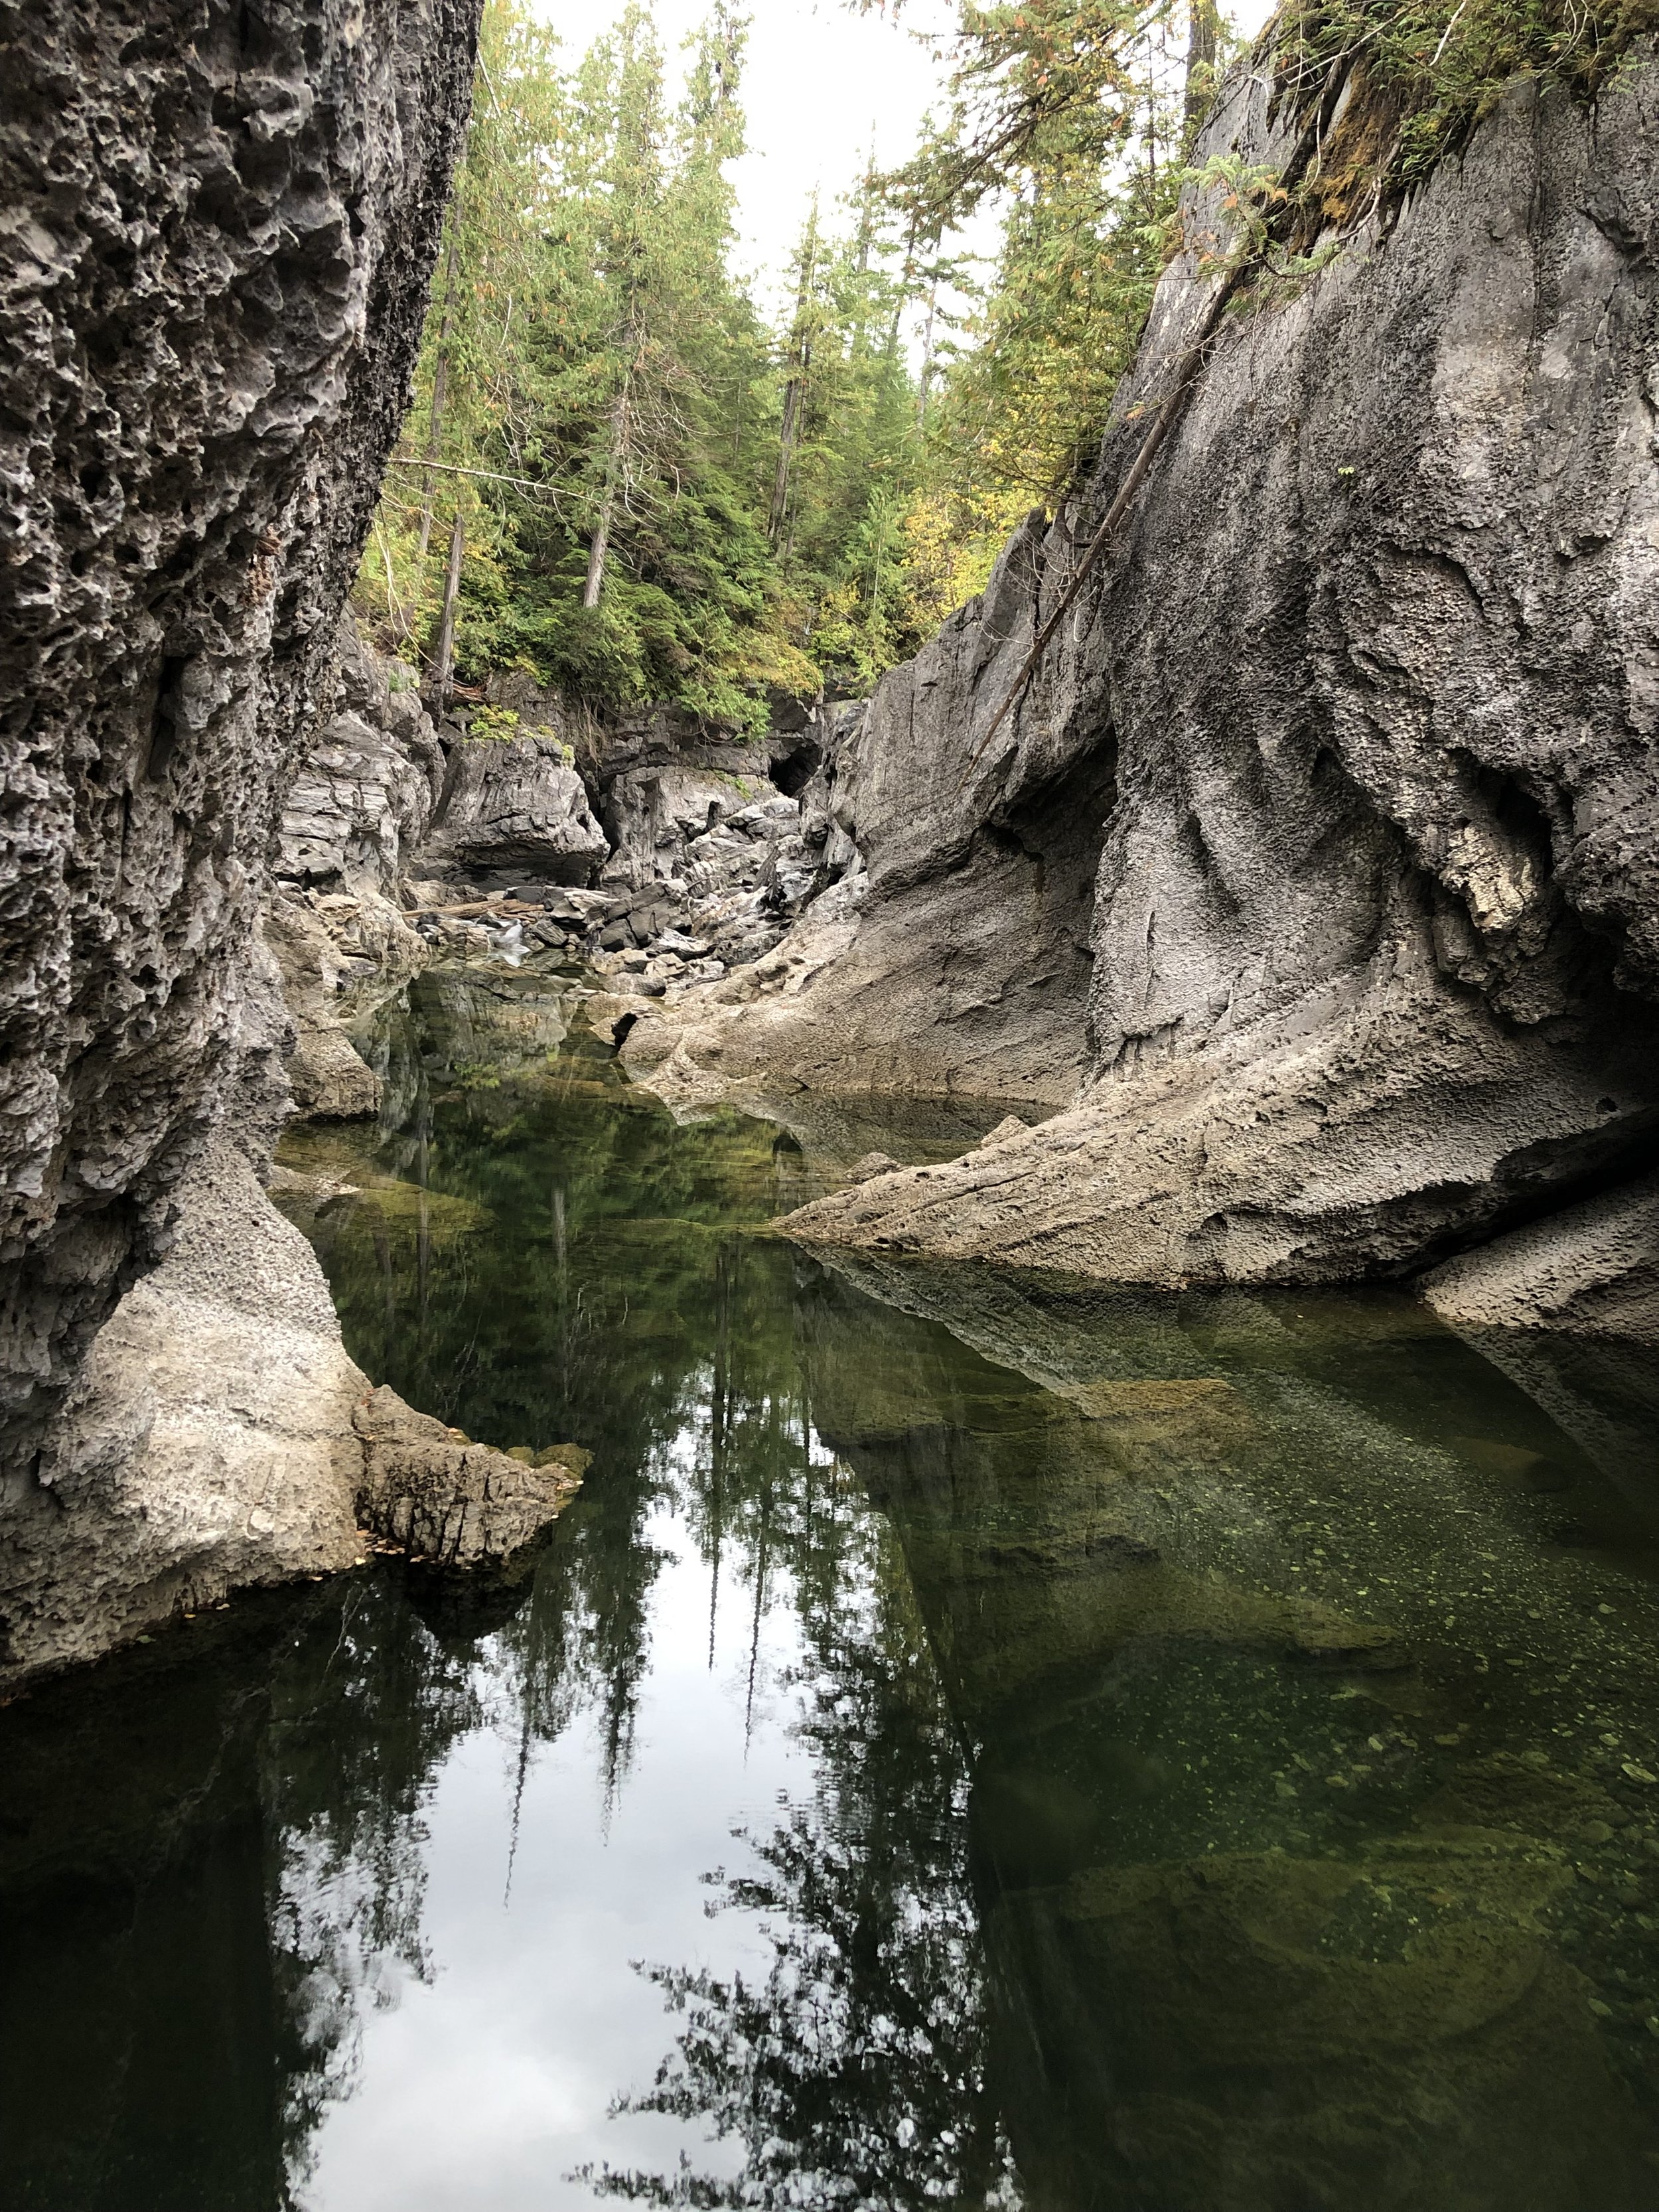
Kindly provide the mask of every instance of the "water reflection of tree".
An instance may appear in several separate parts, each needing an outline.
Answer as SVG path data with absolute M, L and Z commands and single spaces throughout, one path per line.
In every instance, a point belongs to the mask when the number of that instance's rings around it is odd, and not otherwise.
M 466 1650 L 447 1650 L 389 1583 L 369 1580 L 343 1586 L 338 1612 L 322 1611 L 276 1671 L 262 1763 L 270 1839 L 268 1934 L 279 1994 L 285 2161 L 292 2189 L 309 2175 L 314 2131 L 326 2106 L 349 2092 L 356 2077 L 364 2012 L 392 2002 L 402 1978 L 425 1979 L 430 1971 L 421 1935 L 426 1875 L 422 1802 L 432 1775 L 458 1739 L 481 1723 L 484 1711 Z
M 584 2170 L 598 2193 L 667 2206 L 963 2206 L 1012 2201 L 1008 2156 L 986 2087 L 981 1953 L 964 1861 L 966 1758 L 946 1716 L 904 1574 L 889 1540 L 868 1515 L 850 1510 L 819 1520 L 839 1530 L 835 1571 L 798 1584 L 811 1656 L 796 1677 L 820 1781 L 814 1802 L 792 1804 L 768 1837 L 743 1836 L 757 1863 L 748 1873 L 714 1875 L 718 1903 L 757 1916 L 772 1957 L 761 1979 L 659 1965 L 643 1969 L 686 2024 L 649 2092 L 623 2100 L 619 2110 L 663 2114 L 741 2143 L 744 2163 L 735 2179 L 697 2172 L 684 2160 L 677 2173 Z
M 677 1511 L 708 1569 L 711 1634 L 729 1602 L 746 1607 L 752 1668 L 768 1607 L 787 1601 L 799 1615 L 809 1657 L 795 1684 L 824 1784 L 815 1804 L 789 1808 L 723 1901 L 770 1919 L 774 1959 L 763 1982 L 718 1982 L 665 1967 L 655 1978 L 690 2025 L 649 2103 L 740 2138 L 749 2153 L 740 2202 L 820 2202 L 981 2201 L 997 2185 L 1002 2159 L 982 2091 L 978 1960 L 962 1852 L 963 1755 L 950 1735 L 902 1570 L 848 1477 L 811 1445 L 791 1255 L 741 1233 L 775 1210 L 771 1133 L 734 1117 L 686 1129 L 609 1084 L 598 1064 L 566 1058 L 535 1082 L 457 1092 L 435 1037 L 399 1087 L 410 1119 L 384 1139 L 378 1164 L 404 1179 L 386 1200 L 334 1209 L 319 1225 L 319 1240 L 355 1355 L 413 1399 L 500 1445 L 580 1440 L 596 1454 L 587 1481 L 521 1596 L 494 1620 L 486 1656 L 420 1623 L 410 1611 L 344 1631 L 284 1748 L 289 1880 L 279 1916 L 292 1966 L 294 2155 L 327 2098 L 348 2086 L 361 2009 L 420 1963 L 421 1791 L 460 1731 L 493 1723 L 524 1775 L 536 1751 L 584 1711 L 596 1717 L 607 1796 L 623 1784 L 647 1655 L 652 1589 L 664 1559 L 649 1531 L 663 1508 Z M 602 2187 L 670 2202 L 726 2184 L 609 2176 Z M 434 1234 L 445 1209 L 477 1231 Z

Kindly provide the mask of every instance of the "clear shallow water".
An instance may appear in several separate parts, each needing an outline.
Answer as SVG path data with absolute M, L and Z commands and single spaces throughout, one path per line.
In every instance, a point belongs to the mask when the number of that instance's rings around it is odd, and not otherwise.
M 418 1404 L 501 1446 L 580 1440 L 596 1455 L 585 1488 L 534 1559 L 465 1577 L 395 1565 L 238 1604 L 0 1713 L 0 2203 L 67 2208 L 546 2208 L 622 2195 L 663 2203 L 1044 2207 L 1048 2212 L 1593 2212 L 1659 2204 L 1659 1589 L 1654 1579 L 1656 1380 L 1647 1363 L 1565 1345 L 1461 1342 L 1395 1295 L 1144 1297 L 977 1271 L 819 1265 L 757 1229 L 873 1144 L 910 1158 L 951 1152 L 999 1115 L 674 1126 L 526 982 L 488 991 L 431 978 L 378 1043 L 391 1101 L 382 1131 L 298 1132 L 286 1158 L 350 1189 L 295 1206 L 328 1269 L 355 1356 Z

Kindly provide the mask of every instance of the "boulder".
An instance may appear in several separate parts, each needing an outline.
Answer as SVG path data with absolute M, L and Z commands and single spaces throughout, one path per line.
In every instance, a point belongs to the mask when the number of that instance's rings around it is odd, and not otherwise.
M 583 781 L 570 762 L 568 749 L 551 736 L 526 735 L 504 739 L 467 740 L 455 746 L 434 827 L 421 855 L 422 866 L 450 866 L 480 873 L 521 873 L 547 884 L 586 885 L 607 857 L 610 846 L 590 810 Z
M 335 709 L 308 746 L 283 810 L 274 873 L 288 884 L 332 892 L 392 891 L 408 857 L 423 839 L 444 785 L 446 761 L 435 731 L 422 704 L 412 671 L 383 659 L 362 639 L 349 613 L 340 625 Z

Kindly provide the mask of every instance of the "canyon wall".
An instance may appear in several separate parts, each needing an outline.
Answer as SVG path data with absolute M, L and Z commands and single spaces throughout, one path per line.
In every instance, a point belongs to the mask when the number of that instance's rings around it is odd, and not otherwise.
M 1228 218 L 1211 194 L 1188 202 L 1188 250 L 1168 268 L 1092 484 L 1046 530 L 1036 518 L 1011 544 L 987 592 L 882 689 L 834 766 L 830 806 L 857 857 L 761 968 L 633 1032 L 625 1055 L 671 1101 L 811 1086 L 975 1090 L 1064 1111 L 950 1165 L 880 1176 L 793 1218 L 805 1240 L 1006 1260 L 1141 1282 L 1310 1280 L 1406 1273 L 1634 1176 L 1650 1159 L 1659 1114 L 1659 659 L 1656 131 L 1659 70 L 1648 51 L 1606 88 L 1594 111 L 1520 82 L 1425 184 L 1329 236 L 1337 255 L 1311 278 L 1236 302 L 1108 557 L 1087 580 L 1014 713 L 987 733 L 1213 300 Z M 1236 76 L 1199 150 L 1282 166 L 1303 127 L 1273 97 L 1270 62 Z M 1371 122 L 1356 82 L 1331 89 L 1325 160 L 1333 173 Z
M 367 1449 L 347 1416 L 367 1384 L 345 1359 L 314 1261 L 270 1210 L 256 1181 L 289 1101 L 281 1064 L 288 1018 L 254 927 L 282 805 L 316 718 L 333 700 L 336 629 L 385 460 L 404 411 L 445 197 L 469 102 L 476 0 L 12 0 L 0 6 L 0 726 L 7 804 L 1 823 L 0 1401 L 4 1451 L 0 1588 L 7 1671 L 76 1656 L 230 1582 L 350 1559 Z

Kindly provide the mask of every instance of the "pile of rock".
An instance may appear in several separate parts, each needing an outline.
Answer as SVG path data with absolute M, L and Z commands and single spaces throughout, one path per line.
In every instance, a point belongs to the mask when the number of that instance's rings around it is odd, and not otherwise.
M 614 848 L 588 811 L 583 787 L 558 740 L 539 737 L 459 745 L 434 830 L 416 858 L 422 876 L 404 887 L 417 930 L 442 957 L 497 957 L 542 952 L 591 962 L 601 974 L 639 973 L 649 958 L 655 976 L 712 981 L 770 951 L 813 886 L 815 854 L 802 836 L 800 804 L 762 777 L 676 766 L 625 771 L 605 793 Z M 578 880 L 579 871 L 599 876 L 592 886 Z
M 283 818 L 265 929 L 297 1035 L 285 1065 L 301 1110 L 319 1116 L 374 1111 L 379 1085 L 349 1041 L 341 1016 L 360 1009 L 362 992 L 395 987 L 428 962 L 583 963 L 617 997 L 652 999 L 753 971 L 772 951 L 814 891 L 858 857 L 835 814 L 836 759 L 862 708 L 780 709 L 780 726 L 763 738 L 737 738 L 658 708 L 602 729 L 550 696 L 522 687 L 492 704 L 491 735 L 428 715 L 412 671 L 379 656 L 345 622 L 335 708 L 305 760 Z

